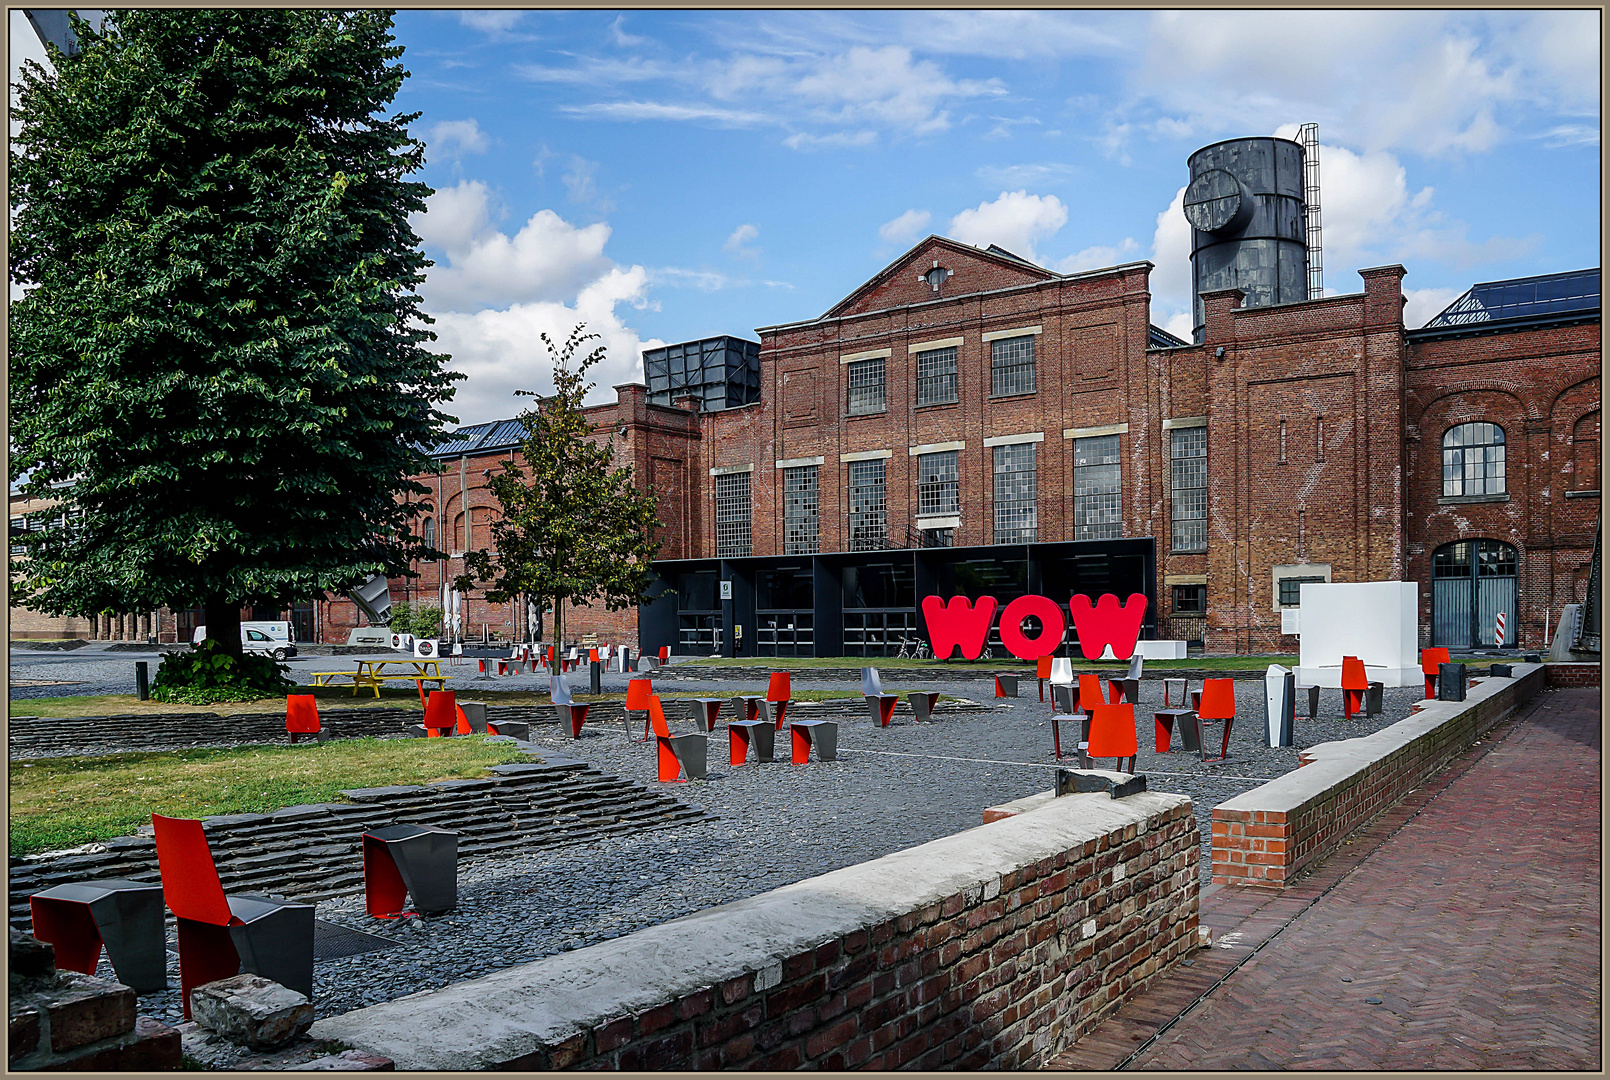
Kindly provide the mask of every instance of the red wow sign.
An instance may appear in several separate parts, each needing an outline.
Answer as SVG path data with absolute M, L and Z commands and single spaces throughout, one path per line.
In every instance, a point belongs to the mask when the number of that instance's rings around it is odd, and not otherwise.
M 1128 659 L 1134 651 L 1147 605 L 1145 594 L 1133 593 L 1121 607 L 1115 594 L 1103 594 L 1093 606 L 1088 596 L 1080 594 L 1070 598 L 1069 607 L 1084 657 L 1097 660 L 1109 644 L 1118 659 Z M 998 604 L 994 597 L 982 596 L 975 605 L 963 596 L 952 597 L 948 605 L 937 596 L 927 596 L 921 602 L 935 658 L 946 660 L 957 647 L 968 660 L 979 658 Z M 1045 596 L 1029 595 L 1013 600 L 1002 610 L 999 628 L 1001 641 L 1012 654 L 1026 661 L 1052 654 L 1062 642 L 1066 625 L 1062 607 Z M 1022 632 L 1022 621 L 1032 615 L 1041 623 L 1041 631 L 1032 639 Z

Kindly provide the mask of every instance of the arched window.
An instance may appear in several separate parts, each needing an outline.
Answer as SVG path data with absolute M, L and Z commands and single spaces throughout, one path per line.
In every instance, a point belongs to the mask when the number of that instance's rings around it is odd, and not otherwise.
M 1443 437 L 1443 497 L 1498 495 L 1505 494 L 1505 436 L 1502 428 L 1493 423 L 1478 422 L 1458 425 L 1447 430 Z
M 434 547 L 436 543 L 436 527 L 434 519 L 428 517 L 423 520 L 421 527 L 421 537 L 424 544 L 430 547 Z

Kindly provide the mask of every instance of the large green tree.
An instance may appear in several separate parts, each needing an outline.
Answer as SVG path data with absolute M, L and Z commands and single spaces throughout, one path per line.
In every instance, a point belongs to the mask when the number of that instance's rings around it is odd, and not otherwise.
M 385 114 L 407 75 L 385 11 L 148 9 L 110 12 L 100 31 L 75 18 L 81 50 L 70 57 L 50 49 L 54 73 L 25 65 L 10 156 L 11 278 L 28 291 L 10 309 L 11 474 L 30 492 L 63 500 L 72 514 L 67 525 L 28 535 L 14 578 L 14 596 L 43 613 L 80 615 L 201 604 L 213 639 L 238 652 L 238 609 L 345 590 L 373 573 L 407 574 L 410 559 L 435 557 L 410 528 L 426 489 L 407 478 L 430 467 L 421 451 L 452 418 L 436 410 L 452 391 L 416 290 L 428 265 L 407 216 L 423 210 L 430 188 L 406 178 L 423 165 L 423 146 L 407 132 L 416 115 Z
M 540 335 L 553 363 L 554 395 L 538 397 L 538 405 L 519 414 L 524 428 L 520 465 L 508 461 L 487 482 L 501 509 L 501 519 L 492 524 L 492 547 L 465 554 L 466 574 L 490 582 L 485 596 L 495 604 L 521 597 L 537 599 L 538 610 L 552 607 L 555 641 L 563 643 L 565 605 L 602 602 L 608 610 L 619 610 L 645 601 L 651 578 L 649 564 L 661 545 L 652 536 L 658 526 L 657 499 L 652 490 L 640 489 L 630 466 L 614 467 L 610 440 L 594 441 L 582 404 L 591 387 L 585 373 L 605 357 L 601 345 L 576 360 L 582 346 L 598 337 L 577 326 L 560 349 L 546 334 Z M 458 583 L 462 590 L 474 585 L 468 577 Z M 559 672 L 561 659 L 555 649 L 554 672 Z

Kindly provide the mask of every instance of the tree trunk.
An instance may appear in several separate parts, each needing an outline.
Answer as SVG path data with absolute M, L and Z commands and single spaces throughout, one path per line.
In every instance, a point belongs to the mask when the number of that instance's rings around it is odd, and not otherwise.
M 238 603 L 213 597 L 204 602 L 204 616 L 207 638 L 217 642 L 223 652 L 237 656 L 243 655 L 243 645 L 241 631 L 240 607 Z
M 554 597 L 554 615 L 555 639 L 552 664 L 552 674 L 557 675 L 562 674 L 563 666 L 563 598 Z

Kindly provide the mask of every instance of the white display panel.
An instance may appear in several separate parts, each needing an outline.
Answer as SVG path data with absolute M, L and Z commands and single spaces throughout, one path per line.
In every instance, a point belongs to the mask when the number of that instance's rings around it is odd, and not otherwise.
M 1421 685 L 1422 679 L 1419 663 L 1416 582 L 1369 582 L 1365 583 L 1305 583 L 1300 586 L 1301 629 L 1300 662 L 1297 671 L 1298 684 L 1339 688 L 1343 656 L 1357 656 L 1364 662 L 1367 678 L 1391 687 Z

